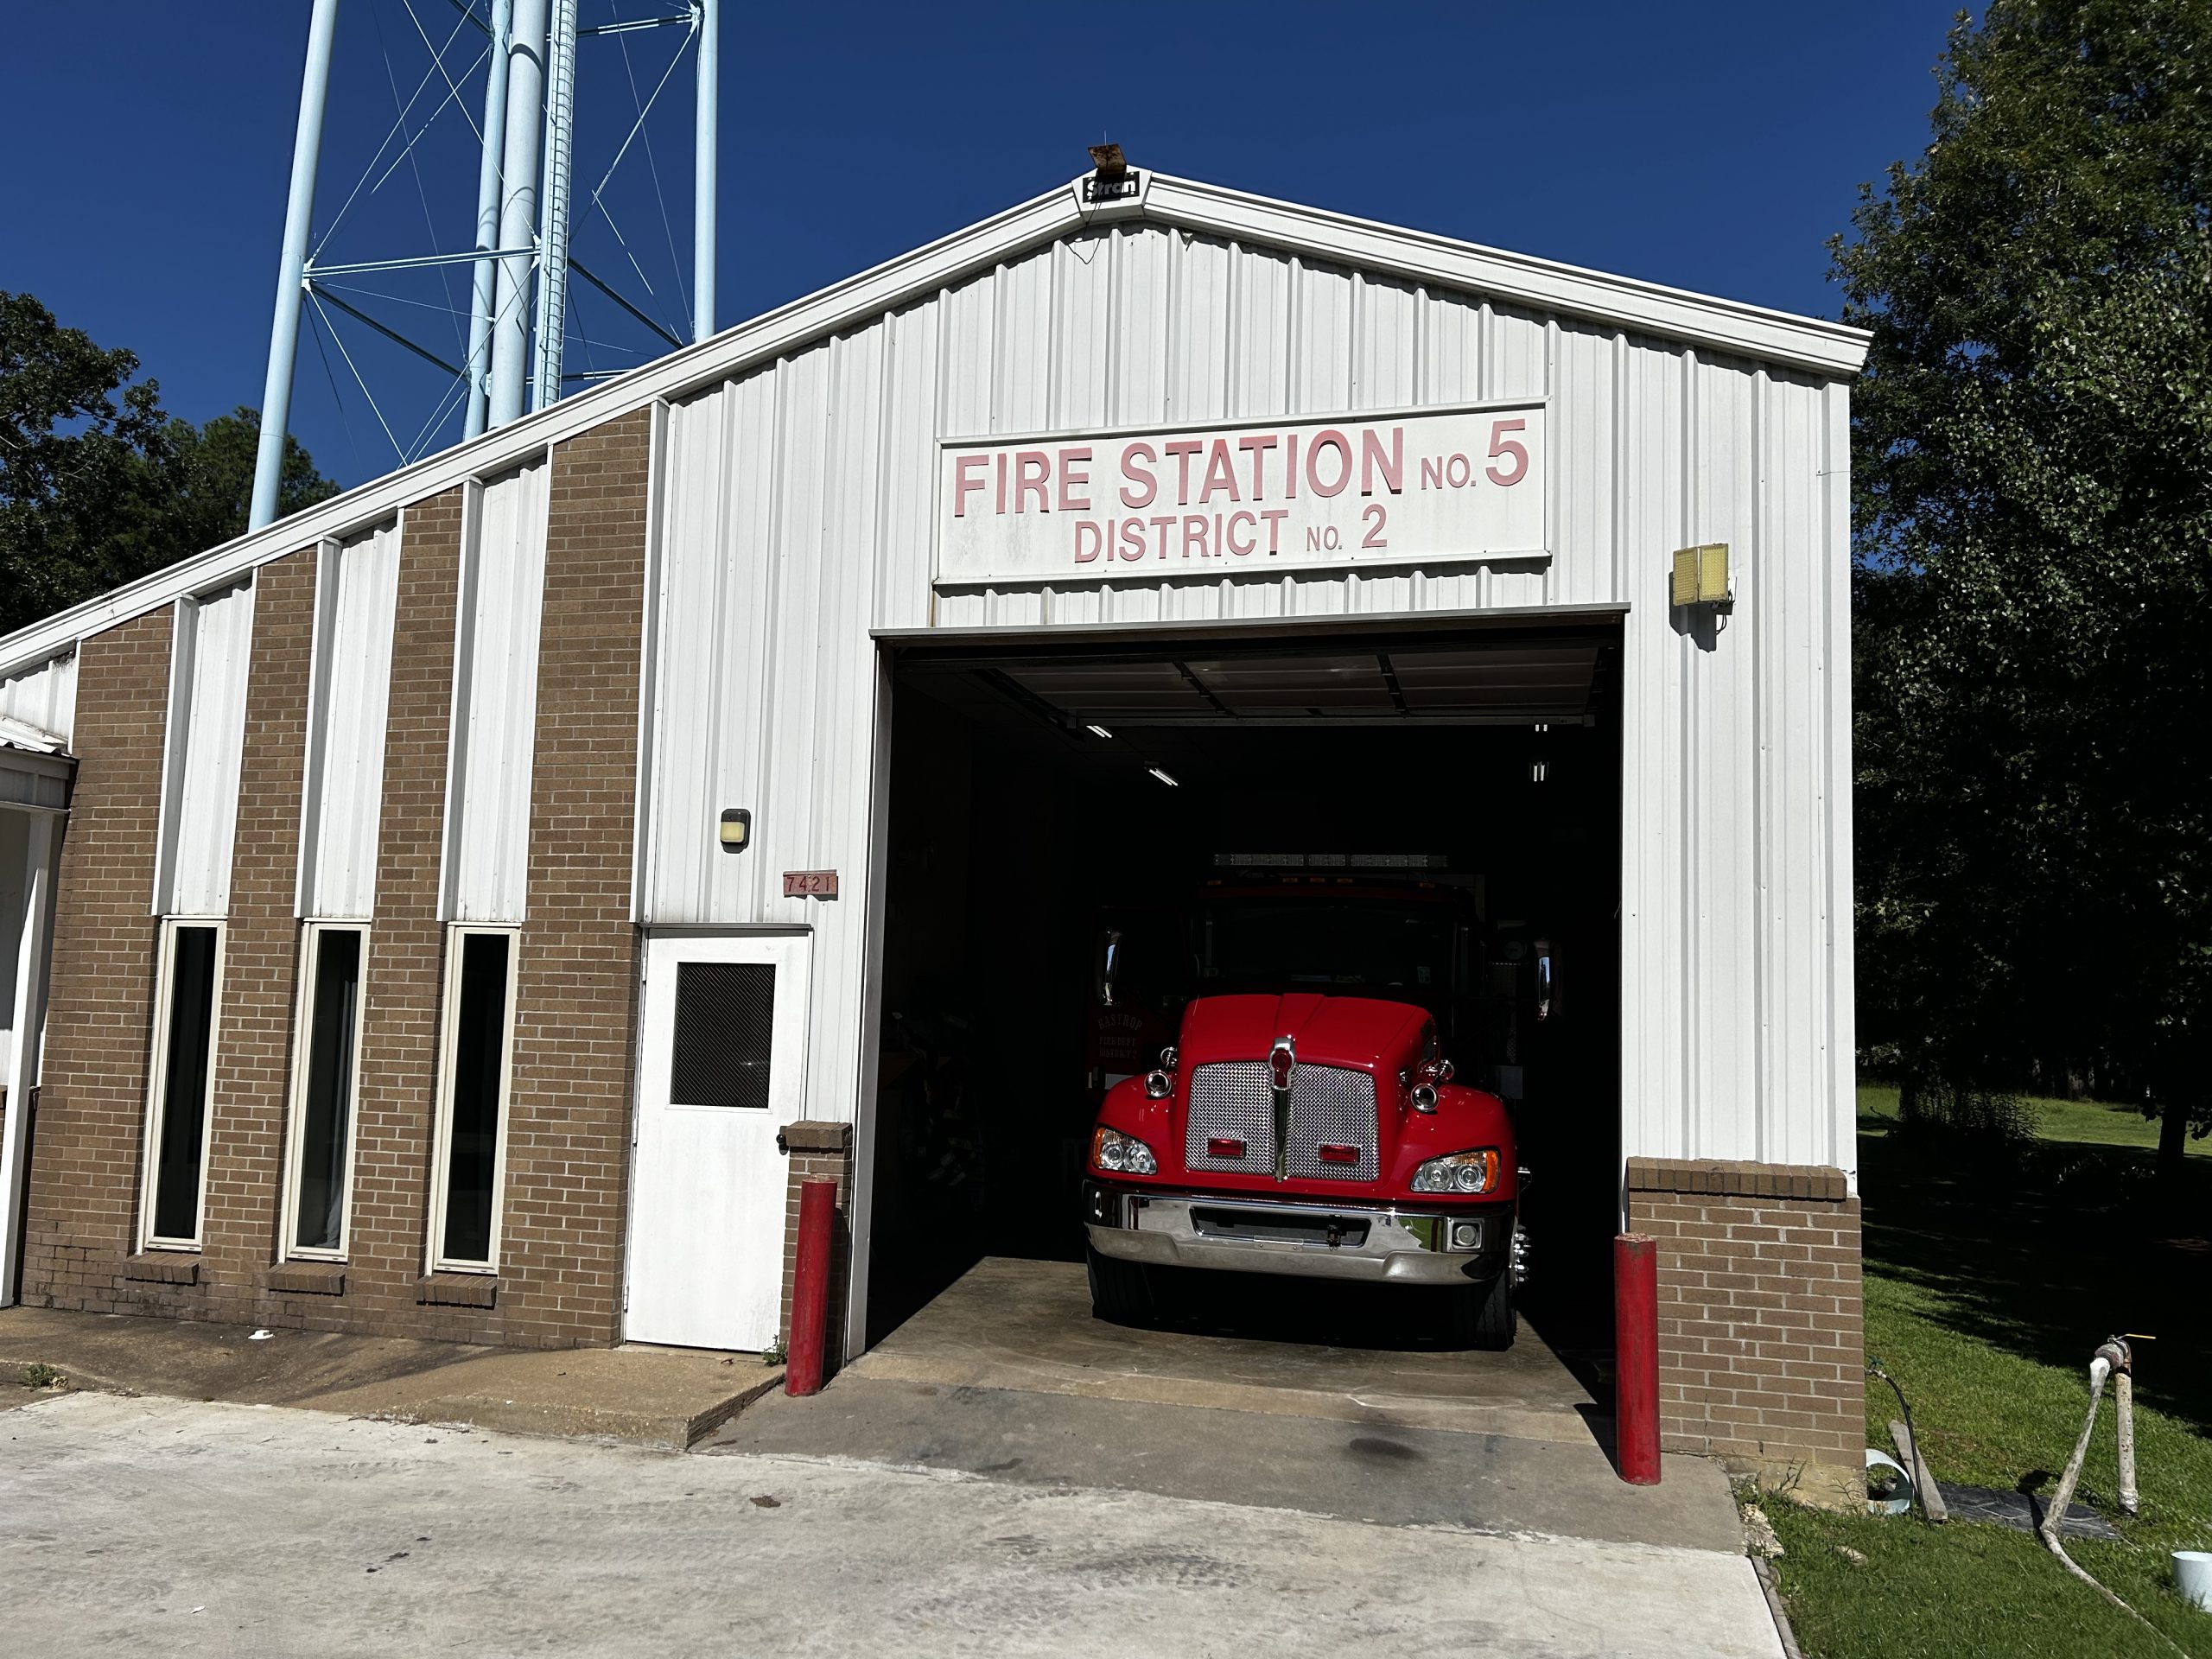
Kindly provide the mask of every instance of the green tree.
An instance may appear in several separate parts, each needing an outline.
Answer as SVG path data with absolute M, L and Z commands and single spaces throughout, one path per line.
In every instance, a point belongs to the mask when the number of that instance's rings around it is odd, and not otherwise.
M 2059 1071 L 2088 1075 L 2162 1114 L 2161 1164 L 2178 1164 L 2185 1130 L 2212 1122 L 2212 0 L 1995 0 L 1979 25 L 1961 15 L 1942 59 L 1929 148 L 1863 194 L 1851 238 L 1834 249 L 1847 318 L 1873 333 L 1854 414 L 1860 980 L 1866 1030 L 1915 1082 L 2002 1086 Z
M 234 538 L 246 529 L 261 428 L 257 410 L 240 405 L 230 415 L 213 417 L 198 428 L 180 418 L 168 421 L 161 437 L 157 487 L 151 502 L 150 568 Z M 318 473 L 310 455 L 296 439 L 287 436 L 276 515 L 284 518 L 337 493 L 339 486 Z
M 156 381 L 137 379 L 138 359 L 126 349 L 102 350 L 83 331 L 65 327 L 32 296 L 0 291 L 0 633 L 4 633 L 240 534 L 245 530 L 258 434 L 258 414 L 246 407 L 200 426 L 162 415 Z M 336 493 L 296 441 L 288 439 L 279 512 L 288 513 Z
M 101 350 L 81 331 L 65 328 L 32 296 L 0 292 L 0 632 L 6 632 L 138 574 L 120 549 L 137 530 L 149 454 L 158 445 L 163 420 L 154 383 L 130 384 L 139 365 L 132 353 Z

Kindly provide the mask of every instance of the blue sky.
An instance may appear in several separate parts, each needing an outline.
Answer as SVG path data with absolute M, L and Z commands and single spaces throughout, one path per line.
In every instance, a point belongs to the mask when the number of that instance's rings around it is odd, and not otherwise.
M 1824 240 L 1847 226 L 1858 184 L 1922 148 L 1950 5 L 1941 0 L 1856 0 L 1852 5 L 1447 4 L 755 4 L 724 0 L 719 320 L 723 327 L 967 224 L 1081 171 L 1085 145 L 1109 134 L 1141 165 L 1573 263 L 1810 314 L 1836 315 Z M 308 10 L 305 0 L 121 1 L 11 9 L 0 92 L 15 141 L 11 213 L 0 234 L 0 288 L 29 291 L 102 344 L 136 350 L 173 411 L 198 420 L 260 397 Z M 447 107 L 408 162 L 378 183 L 370 162 L 440 44 L 472 116 L 481 98 L 474 38 L 449 0 L 344 0 L 316 220 L 331 260 L 383 257 L 468 246 L 477 160 L 459 105 Z M 651 312 L 681 324 L 690 244 L 691 83 L 683 58 L 646 128 L 606 188 L 611 220 L 581 215 L 578 255 Z M 327 473 L 350 485 L 391 468 L 397 457 L 334 346 L 351 351 L 404 445 L 413 446 L 437 404 L 441 377 L 338 316 L 332 338 L 303 342 L 292 425 Z M 587 41 L 579 75 L 579 176 L 594 184 L 683 40 L 672 29 Z M 437 272 L 390 279 L 354 302 L 454 355 L 454 296 Z M 638 361 L 651 337 L 587 293 L 571 366 Z M 581 0 L 585 23 L 678 10 L 661 0 Z

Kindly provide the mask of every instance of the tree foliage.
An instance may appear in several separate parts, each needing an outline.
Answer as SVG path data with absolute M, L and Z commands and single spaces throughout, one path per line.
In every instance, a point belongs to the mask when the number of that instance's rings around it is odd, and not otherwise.
M 137 379 L 138 359 L 127 350 L 99 348 L 81 331 L 64 327 L 32 296 L 0 291 L 0 635 L 237 536 L 245 529 L 258 437 L 257 411 L 245 407 L 199 426 L 162 415 L 156 381 Z M 288 437 L 279 511 L 287 514 L 334 493 L 337 486 L 318 474 L 307 451 Z
M 1961 1087 L 2087 1075 L 2168 1114 L 2163 1150 L 2177 1159 L 2183 1121 L 2212 1122 L 2212 0 L 1994 0 L 1979 26 L 1961 16 L 1941 65 L 1929 148 L 1862 196 L 1852 238 L 1834 250 L 1847 317 L 1873 334 L 1854 413 L 1859 913 L 1863 1030 L 1913 1079 Z

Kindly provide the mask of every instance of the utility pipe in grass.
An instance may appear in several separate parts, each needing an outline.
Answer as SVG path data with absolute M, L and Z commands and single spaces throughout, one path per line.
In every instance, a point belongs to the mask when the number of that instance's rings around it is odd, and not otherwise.
M 2088 1412 L 2076 1445 L 2038 1530 L 2041 1540 L 2068 1571 L 2160 1637 L 2178 1654 L 2185 1652 L 2142 1614 L 2074 1561 L 2061 1542 L 2060 1528 L 2073 1497 L 2092 1438 L 2101 1395 L 2107 1381 L 2117 1375 L 2125 1384 L 2130 1378 L 2132 1351 L 2126 1339 L 2113 1336 L 2097 1349 L 2089 1366 L 2090 1396 Z M 2120 1417 L 2120 1478 L 2123 1507 L 2133 1514 L 2135 1484 L 2132 1389 L 2123 1387 L 2115 1389 L 2117 1408 Z

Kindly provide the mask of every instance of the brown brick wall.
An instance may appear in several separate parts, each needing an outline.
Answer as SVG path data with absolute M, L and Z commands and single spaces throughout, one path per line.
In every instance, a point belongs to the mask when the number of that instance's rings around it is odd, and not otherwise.
M 557 447 L 552 464 L 534 761 L 528 909 L 518 946 L 516 1028 L 499 1274 L 496 1280 L 424 1273 L 444 935 L 437 913 L 463 496 L 458 489 L 410 506 L 404 518 L 386 734 L 376 909 L 367 964 L 348 1259 L 342 1266 L 277 1263 L 299 929 L 293 913 L 314 607 L 315 556 L 303 551 L 259 572 L 219 1031 L 203 1255 L 132 1260 L 157 924 L 149 911 L 169 659 L 170 613 L 163 609 L 86 641 L 79 663 L 77 792 L 61 859 L 47 1068 L 32 1160 L 26 1299 L 58 1306 L 529 1345 L 608 1343 L 619 1339 L 639 935 L 629 919 L 650 415 L 641 410 Z
M 200 1273 L 193 1281 L 162 1287 L 134 1284 L 136 1309 L 259 1324 L 264 1313 L 261 1281 L 274 1256 L 276 1222 L 270 1199 L 281 1179 L 296 935 L 294 905 L 316 556 L 306 550 L 264 566 L 255 577 L 252 661 L 248 681 L 213 1096 Z
M 791 1323 L 802 1185 L 810 1180 L 831 1180 L 837 1184 L 826 1325 L 824 1376 L 833 1373 L 842 1362 L 846 1308 L 849 1293 L 852 1240 L 850 1226 L 852 1126 L 840 1122 L 804 1120 L 784 1126 L 778 1139 L 787 1157 L 787 1194 L 779 1334 L 788 1342 Z
M 262 1323 L 267 1300 L 262 1282 L 276 1255 L 277 1221 L 271 1195 L 281 1190 L 298 929 L 294 916 L 317 556 L 308 550 L 266 565 L 256 576 L 252 663 L 247 689 L 211 1139 L 200 1313 L 207 1317 Z
M 640 410 L 557 447 L 553 454 L 536 720 L 527 915 L 519 942 L 512 1100 L 501 1246 L 500 1303 L 508 1312 L 505 1340 L 547 1346 L 620 1340 L 639 935 L 630 917 L 651 414 Z
M 456 488 L 407 507 L 403 520 L 378 830 L 377 885 L 367 966 L 346 1282 L 343 1298 L 297 1310 L 298 1322 L 486 1343 L 499 1340 L 497 1310 L 427 1308 L 416 1300 L 424 1263 L 443 940 L 437 913 L 464 492 Z
M 161 1299 L 163 1288 L 125 1281 L 122 1270 L 134 1236 L 157 926 L 150 912 L 171 636 L 171 612 L 165 607 L 88 639 L 80 648 L 73 747 L 79 768 L 59 866 L 46 1040 L 29 1180 L 22 1296 L 31 1305 L 129 1312 Z
M 1856 1469 L 1864 1448 L 1864 1354 L 1859 1205 L 1840 1170 L 1810 1166 L 1630 1159 L 1627 1176 L 1630 1228 L 1657 1238 L 1662 1437 L 1667 1449 L 1771 1464 L 1794 1462 Z

